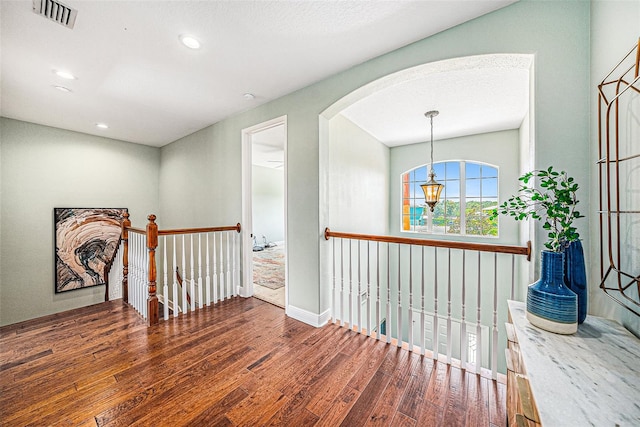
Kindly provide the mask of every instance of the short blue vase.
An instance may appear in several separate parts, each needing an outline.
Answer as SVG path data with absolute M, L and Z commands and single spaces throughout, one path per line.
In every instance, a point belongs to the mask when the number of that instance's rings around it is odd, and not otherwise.
M 565 250 L 564 277 L 565 285 L 575 293 L 577 294 L 578 310 L 578 324 L 582 324 L 586 318 L 587 314 L 587 302 L 588 296 L 586 271 L 583 248 L 580 240 L 576 240 L 571 242 Z
M 527 311 L 526 316 L 530 323 L 542 329 L 559 334 L 572 334 L 577 331 L 578 319 L 578 310 L 577 295 L 566 286 L 564 280 L 564 252 L 541 251 L 541 276 L 539 280 L 528 287 L 526 307 Z

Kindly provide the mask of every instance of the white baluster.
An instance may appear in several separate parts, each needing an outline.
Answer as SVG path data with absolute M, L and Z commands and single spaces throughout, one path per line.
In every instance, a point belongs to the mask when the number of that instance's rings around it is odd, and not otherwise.
M 149 286 L 149 268 L 148 270 L 149 262 L 149 255 L 150 257 L 149 251 L 147 247 L 147 240 L 146 235 L 144 235 L 143 242 L 143 254 L 144 276 L 144 284 L 142 288 L 143 292 L 142 293 L 142 299 L 141 304 L 143 308 L 144 312 L 144 318 L 146 319 L 148 315 L 147 310 L 147 301 L 149 293 L 148 284 Z
M 218 284 L 217 261 L 216 238 L 216 232 L 212 233 L 213 253 L 212 266 L 213 264 L 213 300 L 214 304 L 218 302 Z
M 352 238 L 349 241 L 349 329 L 353 329 L 353 284 L 352 260 Z
M 397 310 L 397 346 L 400 347 L 402 346 L 402 312 L 401 287 L 401 246 L 402 245 L 398 244 L 398 262 L 397 287 L 398 291 Z
M 198 298 L 199 308 L 202 309 L 203 307 L 203 291 L 202 286 L 203 288 L 202 269 L 202 257 L 201 232 L 198 235 Z
M 412 251 L 412 245 L 409 245 L 409 300 L 408 323 L 408 331 L 409 347 L 409 351 L 413 351 L 413 346 L 414 342 L 413 337 L 413 282 Z
M 461 296 L 462 300 L 461 315 L 462 315 L 461 322 L 461 336 L 460 334 L 461 342 L 461 365 L 463 369 L 466 369 L 468 364 L 468 335 L 466 329 L 466 260 L 466 250 L 462 250 L 462 289 Z
M 371 336 L 372 332 L 371 323 L 371 309 L 370 304 L 371 306 L 370 294 L 371 290 L 370 271 L 370 244 L 371 243 L 367 242 L 367 290 L 366 295 L 367 307 L 366 314 L 367 318 L 367 322 L 366 327 L 368 336 Z
M 227 260 L 227 272 L 226 276 L 227 288 L 227 297 L 230 298 L 232 294 L 231 289 L 231 279 L 232 281 L 230 266 L 230 238 L 229 233 L 231 233 L 227 231 L 226 234 L 226 238 Z
M 376 295 L 376 325 L 377 335 L 376 333 L 377 340 L 381 340 L 381 321 L 380 317 L 381 313 L 380 314 L 381 309 L 380 292 L 381 288 L 380 277 L 380 255 L 379 246 L 380 242 L 376 242 L 376 286 L 377 290 Z
M 387 243 L 387 304 L 386 311 L 387 315 L 386 320 L 386 342 L 389 343 L 391 342 L 391 326 L 392 328 L 391 319 L 391 294 L 390 271 L 390 243 Z
M 182 295 L 182 305 L 183 309 L 182 311 L 184 315 L 188 312 L 187 299 L 186 264 L 186 257 L 185 240 L 185 236 L 183 233 L 182 238 Z
M 163 295 L 164 304 L 163 305 L 163 317 L 166 321 L 169 317 L 169 301 L 168 278 L 168 271 L 167 248 L 167 237 L 164 235 L 162 239 L 163 243 L 163 274 L 164 278 Z
M 357 308 L 356 306 L 357 320 L 357 331 L 360 332 L 362 331 L 362 319 L 361 314 L 362 295 L 361 272 L 361 242 L 359 239 L 357 242 L 357 257 L 358 255 L 357 263 L 357 267 L 358 271 L 357 276 L 357 292 L 358 292 L 356 300 Z
M 190 274 L 189 283 L 190 287 L 191 307 L 192 312 L 196 310 L 196 299 L 197 295 L 195 289 L 195 285 L 194 262 L 194 253 L 193 238 L 193 234 L 190 234 Z
M 482 365 L 482 348 L 481 321 L 481 254 L 478 250 L 478 272 L 477 295 L 477 308 L 476 331 L 476 373 L 480 373 Z
M 451 280 L 451 250 L 452 249 L 448 248 L 448 279 L 447 283 L 448 287 L 447 302 L 447 364 L 451 364 L 452 350 L 452 330 L 451 307 L 451 295 L 452 291 Z
M 434 308 L 433 325 L 432 323 L 433 331 L 433 358 L 436 359 L 438 358 L 439 348 L 439 341 L 438 308 L 438 274 L 437 247 L 434 247 Z
M 205 281 L 206 285 L 206 305 L 209 306 L 211 302 L 211 291 L 210 264 L 210 260 L 209 241 L 210 233 L 206 233 L 206 277 Z
M 146 235 L 141 235 L 141 255 L 142 263 L 141 261 L 142 271 L 140 293 L 140 305 L 143 316 L 146 320 L 147 316 L 146 310 L 147 308 L 146 299 L 148 291 L 148 255 L 147 242 Z
M 179 307 L 178 289 L 177 270 L 178 266 L 177 261 L 177 254 L 176 235 L 173 235 L 173 258 L 172 256 L 173 261 L 172 265 L 173 287 L 173 305 L 174 317 L 178 316 L 180 312 Z
M 512 262 L 511 271 L 511 284 L 510 299 L 514 301 L 515 289 L 515 259 L 516 255 L 512 253 L 511 258 Z
M 425 354 L 425 273 L 424 250 L 424 245 L 421 248 L 421 298 L 420 323 L 420 343 L 421 347 L 420 354 L 423 355 Z
M 493 332 L 492 353 L 491 358 L 492 364 L 491 368 L 492 372 L 492 379 L 497 379 L 497 366 L 498 344 L 497 312 L 498 298 L 498 291 L 497 286 L 498 282 L 497 265 L 497 253 L 494 253 L 494 278 L 493 301 Z
M 226 297 L 225 292 L 225 282 L 223 252 L 223 236 L 221 231 L 220 234 L 220 287 L 220 298 L 222 302 Z
M 237 254 L 239 257 L 239 250 L 237 250 L 237 240 L 239 236 L 237 232 L 231 232 L 232 240 L 232 279 L 233 277 L 232 284 L 232 296 L 236 296 L 238 291 L 238 274 L 236 264 L 237 258 Z
M 336 310 L 335 308 L 337 303 L 336 298 L 336 252 L 335 243 L 336 239 L 335 238 L 331 240 L 332 248 L 332 287 L 331 302 L 332 300 L 331 307 L 331 318 L 333 323 L 336 324 Z
M 141 314 L 139 302 L 140 274 L 141 276 L 140 263 L 140 251 L 139 246 L 140 236 L 136 233 L 134 236 L 134 246 L 135 244 L 134 253 L 134 286 L 132 290 L 133 300 L 133 305 L 136 311 Z
M 340 240 L 341 253 L 340 251 L 341 265 L 341 279 L 340 302 L 340 308 L 341 306 L 340 315 L 340 323 L 343 327 L 345 325 L 345 321 L 344 302 L 345 299 L 344 294 L 344 243 L 343 245 L 344 240 L 342 237 Z
M 129 269 L 128 288 L 128 292 L 129 304 L 137 310 L 137 308 L 135 305 L 135 289 L 136 285 L 135 283 L 137 279 L 136 276 L 136 267 L 137 269 L 136 260 L 136 250 L 135 233 L 131 232 L 129 235 L 129 252 L 128 256 L 129 260 Z

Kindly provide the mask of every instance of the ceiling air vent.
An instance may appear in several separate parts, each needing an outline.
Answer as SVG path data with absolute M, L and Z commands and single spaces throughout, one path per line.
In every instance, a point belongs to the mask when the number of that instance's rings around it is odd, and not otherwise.
M 73 29 L 78 11 L 57 1 L 51 0 L 33 0 L 33 11 L 38 14 L 44 17 L 60 24 L 69 29 Z

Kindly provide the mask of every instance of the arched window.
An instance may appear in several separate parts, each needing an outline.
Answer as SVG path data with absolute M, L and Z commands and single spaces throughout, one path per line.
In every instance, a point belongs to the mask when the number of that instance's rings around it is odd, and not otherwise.
M 498 205 L 498 167 L 488 164 L 462 160 L 464 161 L 450 161 L 434 163 L 434 170 L 436 174 L 436 180 L 445 185 L 440 201 L 431 213 L 424 201 L 424 195 L 420 186 L 427 181 L 428 165 L 421 166 L 402 174 L 402 231 L 435 234 L 486 236 L 498 236 L 498 221 L 489 219 L 490 211 Z

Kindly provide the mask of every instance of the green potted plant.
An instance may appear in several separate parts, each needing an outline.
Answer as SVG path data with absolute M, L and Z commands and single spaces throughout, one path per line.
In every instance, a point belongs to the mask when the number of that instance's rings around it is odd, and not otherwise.
M 517 195 L 511 197 L 492 212 L 491 219 L 497 218 L 498 213 L 511 216 L 518 221 L 530 219 L 543 221 L 543 229 L 547 231 L 548 239 L 544 244 L 546 248 L 541 255 L 541 279 L 528 287 L 527 294 L 527 317 L 532 324 L 553 332 L 570 334 L 577 330 L 577 324 L 582 322 L 586 316 L 586 277 L 583 252 L 574 220 L 584 217 L 576 208 L 578 203 L 577 194 L 580 185 L 564 171 L 558 172 L 551 167 L 526 173 L 519 178 L 521 184 Z M 534 178 L 538 180 L 538 187 L 534 187 Z

